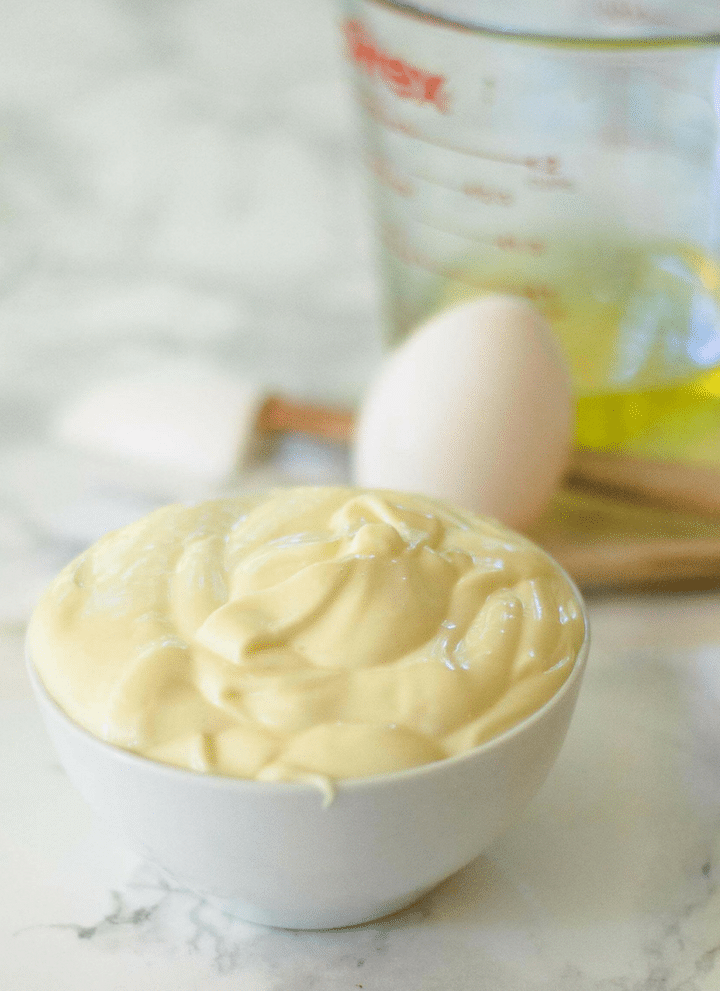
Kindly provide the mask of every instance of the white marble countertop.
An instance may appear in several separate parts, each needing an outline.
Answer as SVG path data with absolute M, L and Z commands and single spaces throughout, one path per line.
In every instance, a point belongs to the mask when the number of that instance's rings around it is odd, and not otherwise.
M 369 238 L 333 5 L 324 0 L 182 0 L 136 4 L 123 0 L 9 0 L 3 7 L 0 64 L 3 151 L 0 162 L 0 739 L 0 988 L 15 991 L 177 991 L 222 988 L 274 991 L 718 991 L 720 978 L 720 593 L 595 597 L 589 602 L 594 639 L 586 680 L 564 751 L 545 786 L 515 827 L 480 858 L 414 907 L 394 917 L 356 928 L 318 933 L 271 930 L 231 920 L 187 892 L 169 887 L 147 865 L 115 846 L 62 775 L 39 720 L 24 673 L 21 642 L 36 593 L 58 568 L 95 538 L 179 493 L 58 444 L 51 436 L 56 409 L 90 382 L 173 356 L 204 359 L 298 395 L 356 396 L 379 353 Z M 348 473 L 342 451 L 289 441 L 241 480 L 343 480 Z

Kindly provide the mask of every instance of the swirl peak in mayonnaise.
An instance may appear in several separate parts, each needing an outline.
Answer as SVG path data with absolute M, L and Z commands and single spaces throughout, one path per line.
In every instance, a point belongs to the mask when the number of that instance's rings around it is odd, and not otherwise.
M 410 768 L 467 751 L 519 722 L 550 699 L 569 675 L 585 636 L 584 616 L 573 588 L 551 559 L 529 541 L 493 521 L 477 518 L 431 499 L 402 493 L 334 487 L 301 487 L 274 490 L 260 495 L 169 506 L 101 539 L 62 571 L 38 603 L 28 631 L 28 653 L 48 693 L 73 720 L 101 739 L 144 756 L 197 771 L 264 780 L 332 782 Z

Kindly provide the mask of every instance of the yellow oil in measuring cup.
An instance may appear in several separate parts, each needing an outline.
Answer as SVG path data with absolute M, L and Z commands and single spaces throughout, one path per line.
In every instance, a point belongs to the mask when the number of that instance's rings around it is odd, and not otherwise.
M 592 241 L 591 253 L 598 258 L 597 267 L 590 272 L 577 262 L 582 246 L 569 244 L 564 247 L 563 279 L 547 280 L 536 262 L 517 263 L 510 269 L 465 262 L 449 276 L 438 280 L 438 293 L 433 308 L 438 310 L 487 292 L 506 292 L 527 297 L 544 313 L 558 335 L 571 368 L 577 396 L 576 440 L 579 445 L 605 450 L 620 448 L 648 456 L 720 463 L 720 339 L 716 331 L 720 304 L 720 264 L 686 245 L 664 243 L 633 245 Z M 662 327 L 663 332 L 643 336 L 642 318 Z
M 650 457 L 688 460 L 703 463 L 720 463 L 720 438 L 717 433 L 720 420 L 720 369 L 716 368 L 680 383 L 624 393 L 604 393 L 578 399 L 576 442 L 583 446 L 600 449 L 622 448 L 627 451 Z
M 720 188 L 716 152 L 720 135 L 714 95 L 720 73 L 720 11 L 715 4 L 696 3 L 697 24 L 674 23 L 667 4 L 650 1 L 643 4 L 572 3 L 540 5 L 528 15 L 526 5 L 509 1 L 502 14 L 516 22 L 479 27 L 482 11 L 498 8 L 482 0 L 427 3 L 424 12 L 385 0 L 346 0 L 346 39 L 359 94 L 378 225 L 381 281 L 386 303 L 388 341 L 397 341 L 436 311 L 468 297 L 496 290 L 529 297 L 550 320 L 568 357 L 578 402 L 579 444 L 720 462 Z M 569 10 L 586 36 L 572 35 L 573 22 L 561 20 Z M 526 15 L 538 21 L 523 30 Z

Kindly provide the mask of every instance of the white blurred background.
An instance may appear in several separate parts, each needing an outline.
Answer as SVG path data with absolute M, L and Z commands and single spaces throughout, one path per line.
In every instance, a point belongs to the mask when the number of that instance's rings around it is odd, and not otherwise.
M 120 474 L 107 464 L 56 444 L 52 436 L 60 411 L 95 384 L 181 359 L 209 364 L 269 390 L 343 403 L 355 400 L 378 358 L 380 348 L 367 206 L 336 6 L 329 0 L 82 0 L 7 1 L 3 6 L 0 57 L 0 622 L 22 622 L 38 590 L 58 566 L 104 532 L 179 494 Z M 294 477 L 323 475 L 327 450 L 286 451 Z
M 211 353 L 282 388 L 352 394 L 366 367 L 372 291 L 368 274 L 368 242 L 353 145 L 351 112 L 334 5 L 324 0 L 186 0 L 110 3 L 99 0 L 23 3 L 8 0 L 0 34 L 0 90 L 2 133 L 0 168 L 2 376 L 5 404 L 70 387 L 91 365 L 98 371 L 136 365 L 170 353 Z

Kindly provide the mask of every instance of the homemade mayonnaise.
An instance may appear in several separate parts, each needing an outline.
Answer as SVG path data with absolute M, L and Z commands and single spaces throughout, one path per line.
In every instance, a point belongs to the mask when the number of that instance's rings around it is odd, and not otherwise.
M 329 791 L 334 780 L 369 776 L 418 766 L 469 750 L 517 723 L 549 701 L 569 675 L 586 633 L 582 610 L 568 581 L 541 549 L 495 522 L 474 517 L 428 498 L 394 492 L 329 487 L 276 490 L 257 496 L 169 506 L 105 537 L 66 567 L 49 587 L 33 615 L 28 635 L 28 655 L 48 692 L 71 719 L 101 739 L 159 761 L 199 771 L 269 781 L 312 781 Z

